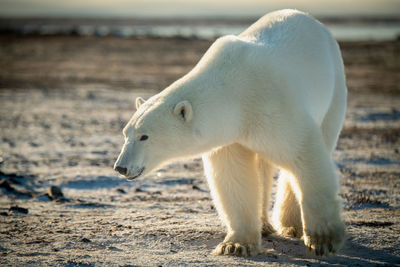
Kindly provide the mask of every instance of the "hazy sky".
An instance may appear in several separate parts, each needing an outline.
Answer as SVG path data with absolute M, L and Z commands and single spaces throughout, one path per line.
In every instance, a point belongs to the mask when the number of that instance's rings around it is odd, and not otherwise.
M 204 16 L 249 16 L 260 15 L 273 10 L 284 8 L 296 8 L 317 15 L 400 15 L 400 0 L 0 0 L 0 16 L 34 16 L 55 17 L 59 16 L 68 17 L 83 17 L 87 16 L 96 17 L 124 17 L 147 16 L 161 17 Z

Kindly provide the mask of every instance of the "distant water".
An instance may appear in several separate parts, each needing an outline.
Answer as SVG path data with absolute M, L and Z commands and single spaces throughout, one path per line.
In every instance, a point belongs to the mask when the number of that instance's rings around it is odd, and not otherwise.
M 135 37 L 174 37 L 192 39 L 214 39 L 223 35 L 240 33 L 256 20 L 254 19 L 212 19 L 208 20 L 172 19 L 167 20 L 145 19 L 139 20 L 119 19 L 117 20 L 107 19 L 0 19 L 0 33 L 9 32 L 26 35 L 34 34 L 43 35 L 67 35 L 90 36 L 115 36 L 124 38 Z M 356 20 L 357 21 L 336 19 L 324 22 L 336 39 L 344 41 L 349 40 L 392 40 L 400 37 L 400 20 L 379 20 L 367 19 L 362 21 Z

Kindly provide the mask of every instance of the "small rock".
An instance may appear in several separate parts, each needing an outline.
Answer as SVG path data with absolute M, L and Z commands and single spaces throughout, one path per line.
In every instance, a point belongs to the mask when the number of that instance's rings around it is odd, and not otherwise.
M 16 206 L 11 206 L 9 209 L 9 211 L 16 213 L 28 214 L 28 209 Z
M 39 144 L 34 142 L 30 142 L 30 145 L 33 147 L 38 147 L 41 145 Z
M 96 96 L 94 92 L 88 92 L 87 97 L 88 99 L 92 100 L 96 98 Z
M 122 251 L 122 250 L 114 246 L 108 246 L 107 249 L 115 251 Z
M 146 192 L 140 188 L 136 188 L 135 191 L 137 193 L 139 193 Z
M 197 185 L 193 185 L 192 188 L 194 190 L 196 190 L 201 191 L 201 190 Z
M 60 188 L 56 186 L 51 186 L 48 191 L 49 198 L 52 200 L 54 200 L 63 199 L 64 197 L 64 196 Z
M 0 212 L 0 215 L 3 216 L 8 216 L 8 213 L 6 212 Z
M 117 188 L 116 191 L 117 192 L 122 194 L 126 194 L 126 191 L 125 190 L 121 188 Z
M 88 243 L 92 242 L 90 239 L 86 238 L 82 238 L 81 242 Z

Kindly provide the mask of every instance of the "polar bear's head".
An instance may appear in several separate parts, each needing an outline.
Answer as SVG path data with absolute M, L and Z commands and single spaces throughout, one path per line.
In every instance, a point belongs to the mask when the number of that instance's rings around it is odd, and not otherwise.
M 227 36 L 217 40 L 210 48 L 193 70 L 158 94 L 145 101 L 139 97 L 136 101 L 136 112 L 123 130 L 125 143 L 114 167 L 116 171 L 131 179 L 145 175 L 167 161 L 186 156 L 195 156 L 206 152 L 218 147 L 234 143 L 245 135 L 247 131 L 241 131 L 246 120 L 246 113 L 243 107 L 249 107 L 241 92 L 248 92 L 239 89 L 248 87 L 248 79 L 237 71 L 237 66 L 243 66 L 246 58 L 248 45 L 234 36 Z
M 126 126 L 123 131 L 125 142 L 121 152 L 114 166 L 114 169 L 129 179 L 133 179 L 146 174 L 157 168 L 161 164 L 171 159 L 192 154 L 188 150 L 192 151 L 194 143 L 192 126 L 193 111 L 191 103 L 187 100 L 167 101 L 161 96 L 157 95 L 145 101 L 141 98 L 136 98 L 136 112 Z

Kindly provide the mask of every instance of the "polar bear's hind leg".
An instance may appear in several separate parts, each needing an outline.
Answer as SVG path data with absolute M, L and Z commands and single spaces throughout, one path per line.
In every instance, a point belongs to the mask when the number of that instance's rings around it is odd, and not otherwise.
M 304 142 L 306 144 L 296 157 L 299 158 L 301 154 L 301 160 L 292 166 L 291 172 L 294 173 L 295 181 L 301 193 L 298 198 L 300 204 L 303 227 L 304 244 L 317 255 L 325 255 L 336 252 L 342 246 L 345 236 L 345 227 L 340 215 L 341 211 L 341 203 L 337 195 L 338 191 L 338 182 L 335 168 L 331 153 L 326 147 L 325 141 L 321 129 L 311 122 L 308 125 L 309 132 Z
M 301 213 L 299 203 L 293 190 L 290 181 L 294 179 L 293 175 L 288 172 L 284 170 L 281 170 L 278 182 L 276 197 L 273 213 L 273 224 L 279 235 L 287 237 L 301 237 L 303 233 L 303 230 L 301 218 Z
M 256 171 L 256 154 L 240 145 L 234 144 L 213 151 L 203 156 L 205 171 L 216 207 L 221 218 L 227 226 L 228 232 L 223 242 L 218 245 L 214 252 L 215 254 L 220 255 L 253 256 L 257 255 L 260 249 L 261 241 L 261 188 L 259 178 Z
M 274 166 L 273 164 L 265 160 L 261 155 L 257 154 L 257 165 L 258 165 L 257 169 L 259 177 L 262 187 L 262 219 L 261 217 L 262 225 L 262 234 L 267 235 L 271 234 L 275 232 L 275 230 L 271 224 L 269 218 L 270 199 L 272 184 L 273 182 Z

